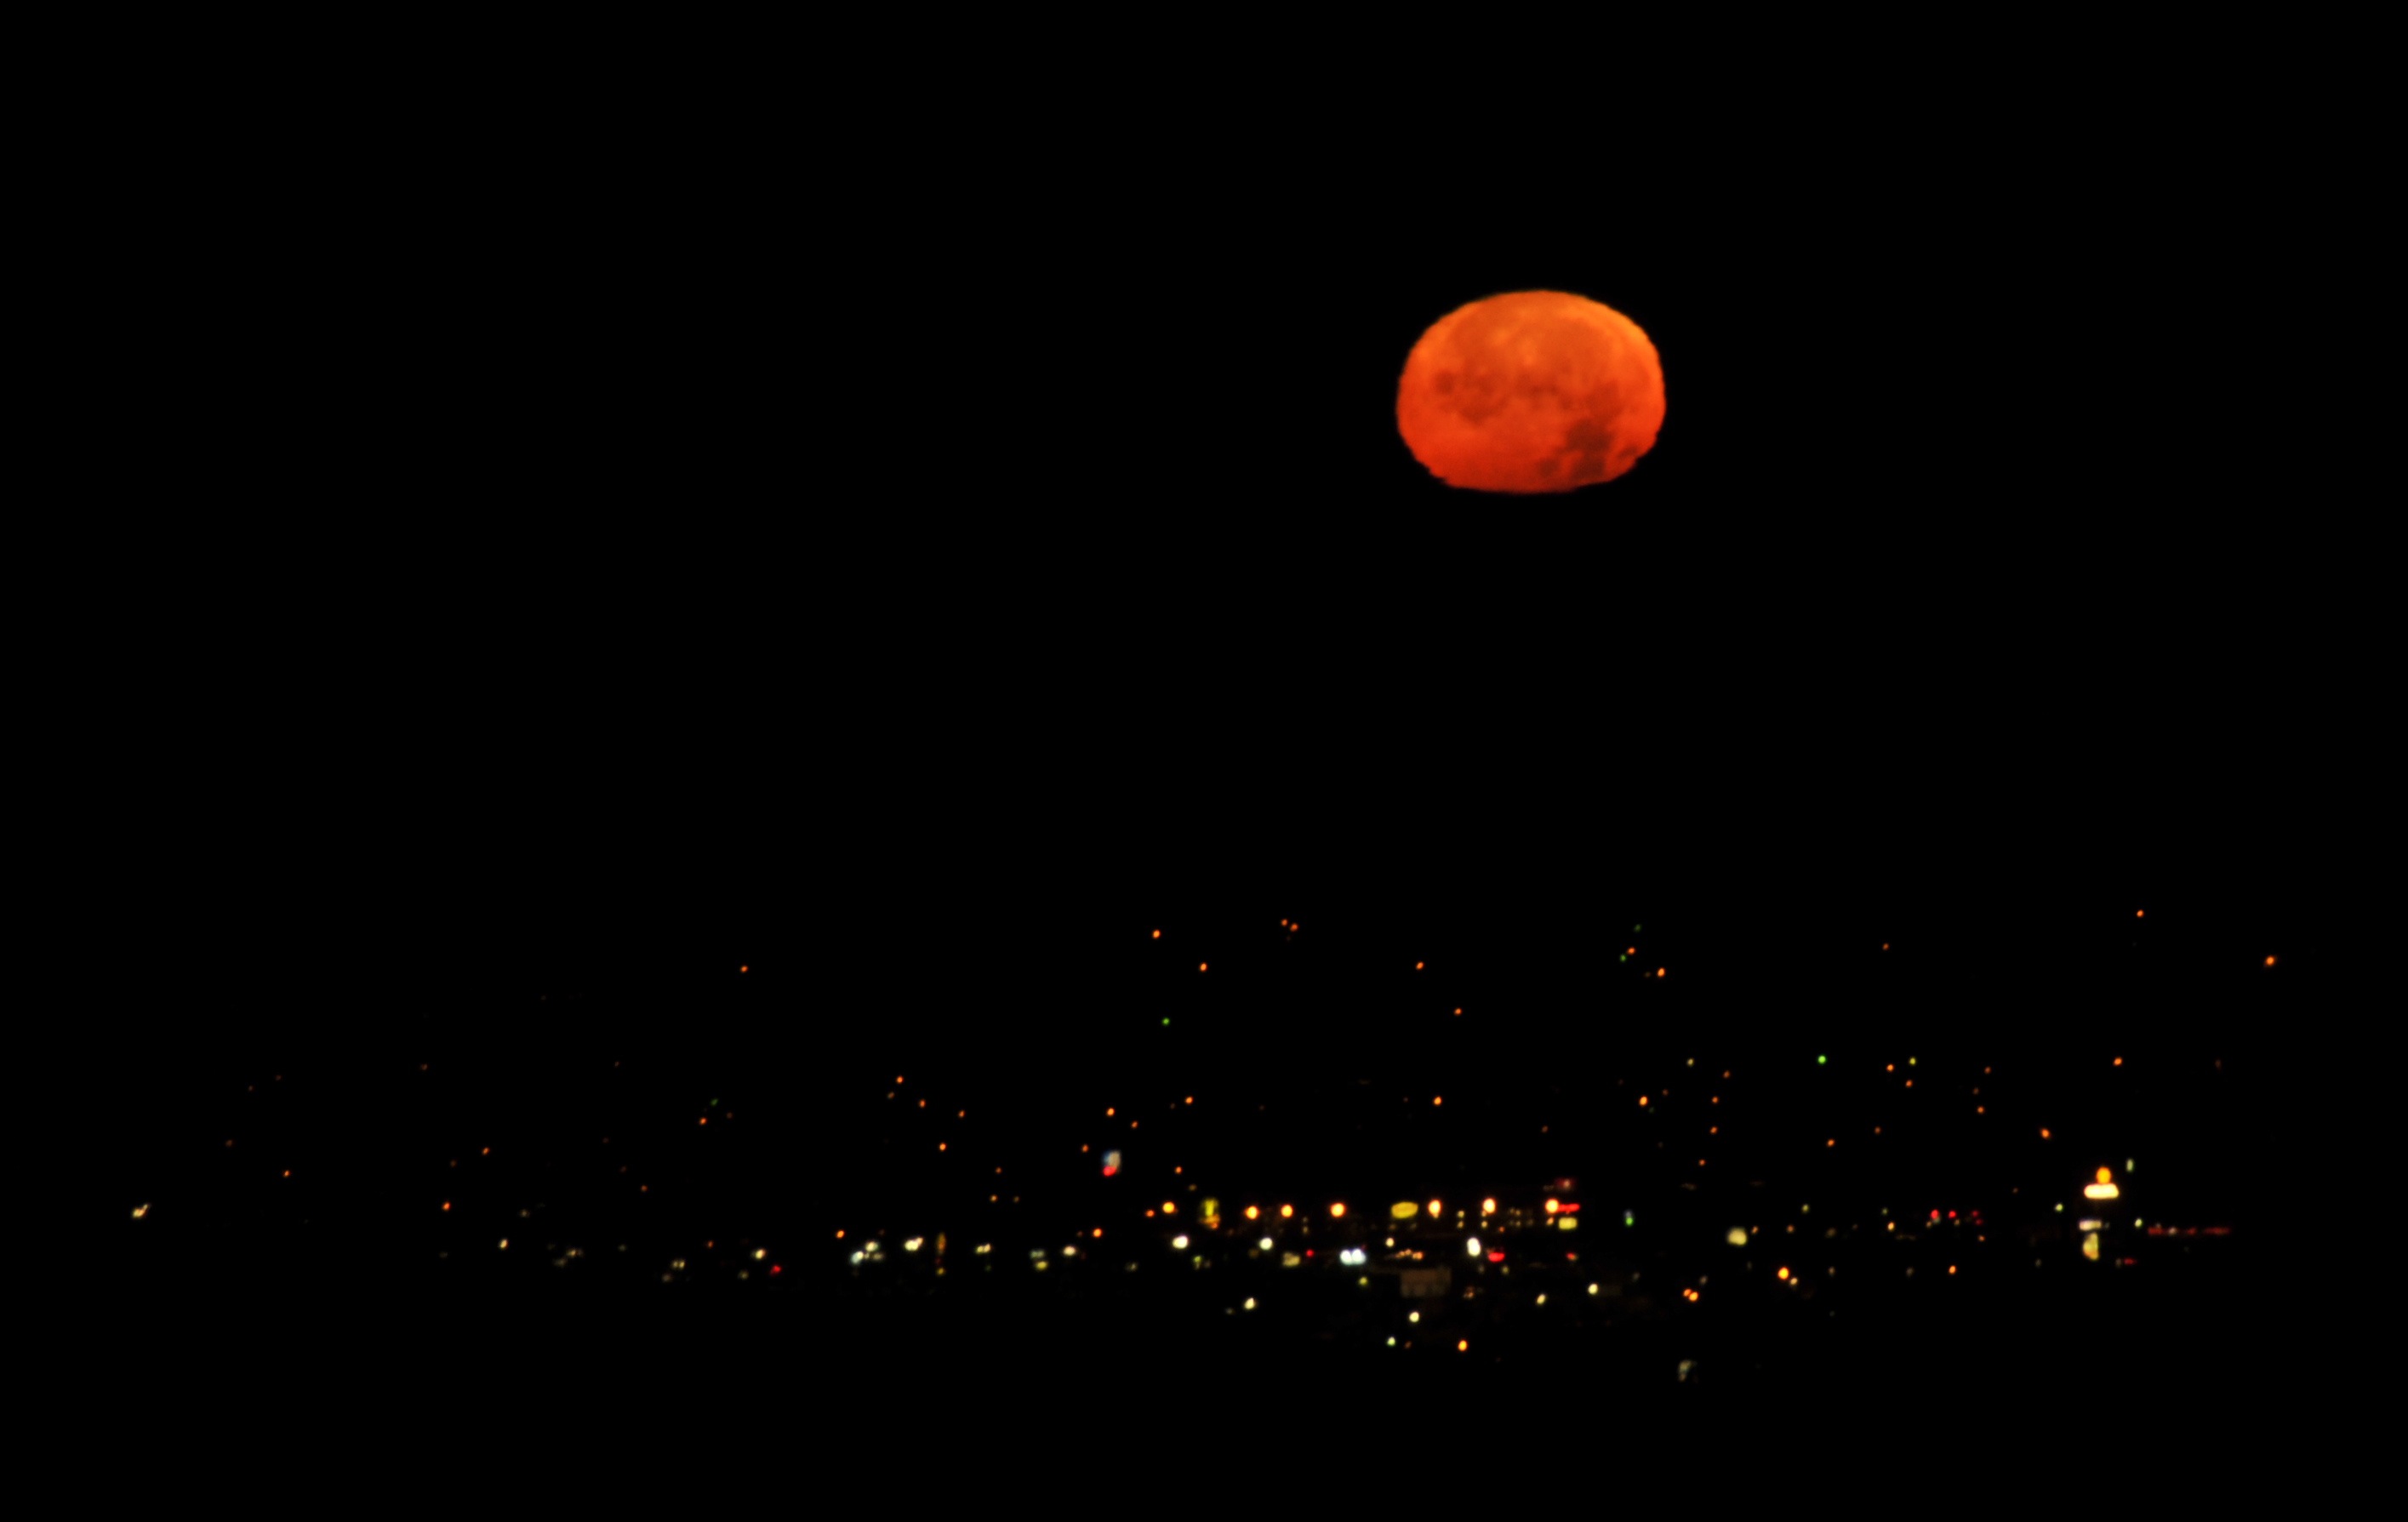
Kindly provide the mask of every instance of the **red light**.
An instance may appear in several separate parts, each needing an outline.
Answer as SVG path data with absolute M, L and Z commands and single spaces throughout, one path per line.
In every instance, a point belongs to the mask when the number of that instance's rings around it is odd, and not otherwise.
M 1492 1250 L 1486 1254 L 1487 1261 L 1494 1263 L 1500 1263 L 1504 1260 L 1505 1255 L 1501 1250 Z
M 1941 1212 L 1935 1210 L 1930 1213 L 1930 1218 L 1935 1221 L 1941 1219 Z
M 1957 1213 L 1954 1211 L 1947 1212 L 1948 1219 L 1955 1220 L 1957 1216 Z
M 773 1265 L 770 1271 L 773 1276 L 780 1274 L 783 1271 L 781 1265 Z

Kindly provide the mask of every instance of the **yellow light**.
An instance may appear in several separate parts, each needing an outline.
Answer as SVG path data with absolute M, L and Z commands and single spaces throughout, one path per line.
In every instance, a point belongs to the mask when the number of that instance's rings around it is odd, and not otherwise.
M 1442 1104 L 1442 1097 L 1433 1097 L 1433 1105 L 1438 1105 Z
M 2111 1169 L 2105 1166 L 2101 1166 L 2096 1171 L 2096 1182 L 2102 1185 L 2111 1184 L 2113 1180 Z
M 145 1217 L 150 1207 L 147 1202 L 133 1209 L 131 1213 L 132 1218 L 139 1220 Z
M 1560 1201 L 1554 1198 L 1549 1198 L 1544 1201 L 1543 1208 L 1545 1213 L 1552 1215 L 1557 1213 L 1560 1209 Z
M 2100 1237 L 2098 1232 L 2094 1231 L 2086 1234 L 2082 1246 L 2083 1256 L 2088 1260 L 2097 1261 L 2100 1255 Z
M 1430 1215 L 1436 1217 L 1440 1215 L 1441 1212 L 1440 1200 L 1433 1199 L 1428 1202 L 1427 1209 Z
M 1283 1219 L 1292 1217 L 1294 1213 L 1292 1205 L 1283 1204 L 1280 1207 L 1279 1213 Z
M 1458 1352 L 1467 1352 L 1469 1346 L 1468 1340 L 1459 1340 L 1457 1346 Z
M 1259 1218 L 1259 1208 L 1250 1204 L 1244 1211 L 1244 1217 L 1250 1221 Z
M 1174 1201 L 1166 1200 L 1161 1207 L 1162 1213 L 1166 1214 L 1175 1213 L 1176 1206 Z
M 1341 1202 L 1333 1202 L 1330 1208 L 1330 1213 L 1333 1218 L 1342 1218 L 1346 1212 L 1346 1206 Z
M 1777 1271 L 1777 1278 L 1781 1280 L 1785 1281 L 1790 1278 L 1790 1271 L 1784 1266 Z
M 1495 1213 L 1498 1208 L 1497 1202 L 1492 1197 L 1482 1200 L 1482 1212 L 1484 1215 Z
M 1400 1221 L 1411 1219 L 1419 1213 L 1420 1207 L 1413 1201 L 1401 1201 L 1391 1206 L 1391 1217 Z
M 2092 1199 L 2112 1199 L 2119 1198 L 2120 1192 L 2118 1186 L 2113 1184 L 2093 1184 L 2085 1186 L 2084 1193 L 2086 1198 Z

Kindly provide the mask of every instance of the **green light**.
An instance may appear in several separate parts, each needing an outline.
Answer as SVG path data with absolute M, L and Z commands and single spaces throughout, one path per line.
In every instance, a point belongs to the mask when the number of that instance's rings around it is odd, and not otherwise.
M 1171 1020 L 1168 1017 L 1163 1017 L 1161 1024 L 1165 1027 L 1170 1026 Z
M 1826 1065 L 1828 1060 L 1827 1055 L 1818 1055 L 1816 1060 L 1818 1065 Z
M 1628 958 L 1627 954 L 1618 955 L 1618 961 L 1627 963 Z
M 1626 1210 L 1623 1216 L 1625 1227 L 1630 1227 L 1635 1225 L 1635 1212 Z

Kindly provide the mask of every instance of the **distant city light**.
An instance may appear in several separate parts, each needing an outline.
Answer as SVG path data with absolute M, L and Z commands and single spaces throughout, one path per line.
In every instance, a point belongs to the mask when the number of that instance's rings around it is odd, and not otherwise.
M 1749 1240 L 1747 1232 L 1743 1228 L 1734 1227 L 1727 1231 L 1726 1239 L 1727 1244 L 1744 1247 Z
M 1275 1243 L 1272 1238 L 1267 1236 L 1260 1239 L 1258 1245 L 1261 1250 L 1269 1251 L 1274 1247 Z
M 1333 1218 L 1342 1218 L 1346 1213 L 1346 1206 L 1341 1202 L 1333 1202 L 1330 1208 L 1330 1213 Z
M 1189 1238 L 1183 1234 L 1176 1236 L 1172 1239 L 1172 1244 L 1175 1248 L 1183 1250 L 1189 1246 Z
M 1498 1202 L 1492 1198 L 1482 1200 L 1482 1212 L 1484 1215 L 1494 1214 L 1498 1209 Z
M 1256 1308 L 1256 1299 L 1250 1297 L 1244 1300 L 1244 1310 L 1251 1311 Z
M 1557 1213 L 1561 1207 L 1559 1200 L 1552 1197 L 1545 1199 L 1543 1203 L 1543 1209 L 1545 1213 L 1551 1215 Z
M 1291 1218 L 1295 1213 L 1291 1204 L 1283 1204 L 1279 1209 L 1279 1213 L 1283 1219 Z
M 1245 1218 L 1251 1221 L 1258 1218 L 1260 1213 L 1258 1207 L 1250 1204 L 1243 1212 Z
M 1483 1249 L 1480 1240 L 1476 1237 L 1472 1237 L 1467 1240 L 1467 1255 L 1477 1258 L 1482 1255 Z
M 1433 1199 L 1428 1202 L 1426 1209 L 1432 1217 L 1438 1217 L 1441 1212 L 1441 1202 L 1437 1199 Z
M 1411 1219 L 1419 1214 L 1420 1207 L 1413 1201 L 1401 1201 L 1391 1206 L 1391 1217 L 1399 1221 Z

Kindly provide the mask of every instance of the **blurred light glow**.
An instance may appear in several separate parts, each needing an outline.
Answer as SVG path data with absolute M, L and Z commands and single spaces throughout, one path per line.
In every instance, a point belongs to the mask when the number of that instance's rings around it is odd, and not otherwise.
M 2086 1199 L 2097 1200 L 2114 1199 L 2120 1197 L 2120 1189 L 2114 1184 L 2092 1184 L 2085 1186 L 2084 1194 Z
M 1189 1238 L 1183 1234 L 1176 1236 L 1172 1239 L 1172 1245 L 1178 1249 L 1185 1249 L 1189 1244 Z
M 1262 1251 L 1270 1251 L 1275 1245 L 1273 1239 L 1268 1236 L 1260 1239 L 1258 1245 Z
M 1480 1241 L 1477 1237 L 1472 1237 L 1467 1240 L 1467 1255 L 1476 1257 L 1482 1255 L 1483 1249 Z
M 1744 1247 L 1748 1242 L 1748 1235 L 1744 1228 L 1735 1227 L 1727 1231 L 1726 1239 L 1727 1244 Z
M 1341 1202 L 1333 1202 L 1330 1208 L 1330 1213 L 1333 1218 L 1342 1218 L 1346 1213 L 1346 1206 Z
M 1481 1208 L 1483 1215 L 1494 1214 L 1498 1208 L 1497 1200 L 1492 1198 L 1483 1199 Z
M 1391 1217 L 1399 1221 L 1411 1219 L 1419 1213 L 1420 1206 L 1413 1201 L 1401 1201 L 1391 1206 Z

